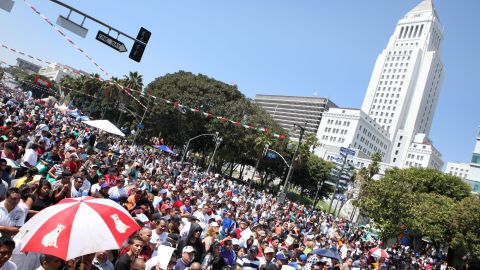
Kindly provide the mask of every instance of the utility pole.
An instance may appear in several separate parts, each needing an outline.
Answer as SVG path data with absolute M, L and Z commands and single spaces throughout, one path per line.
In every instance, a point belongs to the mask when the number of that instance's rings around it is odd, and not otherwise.
M 296 127 L 300 128 L 300 134 L 299 141 L 296 148 L 293 156 L 292 159 L 287 176 L 284 183 L 283 187 L 282 187 L 280 192 L 284 194 L 279 194 L 280 199 L 285 197 L 283 196 L 287 194 L 286 193 L 290 178 L 291 178 L 293 172 L 293 168 L 295 159 L 298 154 L 300 146 L 302 142 L 303 136 L 306 128 L 302 126 L 295 124 L 294 123 L 294 128 Z M 283 199 L 282 201 L 279 203 L 283 203 Z

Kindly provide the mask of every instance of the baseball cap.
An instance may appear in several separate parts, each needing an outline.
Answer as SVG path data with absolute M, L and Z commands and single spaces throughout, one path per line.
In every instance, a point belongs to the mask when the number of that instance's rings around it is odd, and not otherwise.
M 171 206 L 167 204 L 163 204 L 161 207 L 161 211 L 162 210 L 170 209 L 171 207 Z
M 179 237 L 179 235 L 174 233 L 169 233 L 167 237 L 167 241 L 171 241 L 170 242 L 174 241 L 174 242 L 178 241 Z
M 218 223 L 214 221 L 215 222 L 211 222 L 210 225 L 210 227 L 219 227 L 219 224 Z
M 103 184 L 99 187 L 102 189 L 106 188 L 110 188 L 110 185 L 106 183 Z
M 160 191 L 161 194 L 165 194 L 169 191 L 167 189 L 163 189 Z
M 306 261 L 307 259 L 307 255 L 303 254 L 302 253 L 299 257 L 299 260 L 302 261 Z
M 182 251 L 182 253 L 194 253 L 197 251 L 191 246 L 185 246 Z
M 297 263 L 295 262 L 289 262 L 291 263 L 287 264 L 295 269 L 299 269 L 299 267 Z
M 265 254 L 270 253 L 274 253 L 275 252 L 273 248 L 269 247 L 267 247 L 264 252 Z
M 256 246 L 251 246 L 249 250 L 249 252 L 254 253 L 258 253 L 258 247 Z M 232 243 L 233 245 L 233 240 Z
M 277 253 L 275 257 L 277 260 L 287 260 L 287 257 L 282 253 Z

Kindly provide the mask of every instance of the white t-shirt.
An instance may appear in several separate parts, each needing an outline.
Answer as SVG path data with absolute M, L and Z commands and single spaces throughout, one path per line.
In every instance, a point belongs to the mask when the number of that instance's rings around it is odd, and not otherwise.
M 91 194 L 93 195 L 99 191 L 101 187 L 98 183 L 94 184 L 93 184 L 90 189 Z
M 31 166 L 35 166 L 37 162 L 38 158 L 38 156 L 36 152 L 31 148 L 26 150 L 24 155 L 22 159 L 21 165 L 25 167 L 27 167 L 25 164 L 25 162 L 28 162 Z
M 1 203 L 0 201 L 0 225 L 3 226 L 16 227 L 20 227 L 24 225 L 25 217 L 26 215 L 24 210 L 18 205 L 13 209 L 9 212 L 7 210 L 4 205 L 6 201 L 2 201 Z
M 168 237 L 168 233 L 166 232 L 164 232 L 159 235 L 156 231 L 157 230 L 152 230 L 152 234 L 150 242 L 153 243 L 155 243 L 158 247 L 158 245 L 163 243 L 166 242 Z
M 128 197 L 125 188 L 118 188 L 118 186 L 113 186 L 115 187 L 110 188 L 108 193 L 110 198 L 111 199 L 115 200 L 119 200 L 121 198 L 126 198 Z
M 17 270 L 17 268 L 16 264 L 10 261 L 7 261 L 1 268 L 0 266 L 0 270 Z

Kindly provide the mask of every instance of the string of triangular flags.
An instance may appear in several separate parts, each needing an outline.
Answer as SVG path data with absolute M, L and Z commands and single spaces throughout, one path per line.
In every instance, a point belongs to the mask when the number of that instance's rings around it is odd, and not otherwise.
M 105 83 L 116 86 L 131 97 L 138 103 L 142 106 L 144 110 L 148 109 L 145 105 L 140 102 L 136 97 L 131 94 L 131 92 L 139 93 L 141 97 L 147 98 L 147 97 L 154 101 L 154 104 L 158 104 L 154 100 L 161 100 L 162 103 L 168 104 L 180 109 L 182 108 L 189 111 L 200 114 L 204 116 L 209 119 L 215 119 L 225 123 L 230 123 L 237 127 L 241 127 L 254 130 L 265 133 L 270 133 L 270 130 L 264 127 L 259 127 L 247 124 L 243 124 L 239 121 L 234 120 L 227 118 L 229 117 L 215 115 L 211 113 L 203 111 L 197 108 L 192 108 L 182 104 L 178 101 L 174 101 L 166 98 L 159 98 L 153 95 L 148 94 L 143 91 L 136 90 L 123 86 L 117 82 L 113 82 L 109 80 L 103 80 L 102 78 L 89 75 L 83 74 L 76 70 L 65 67 L 65 69 L 78 75 L 84 75 L 97 80 Z M 0 43 L 1 47 L 11 51 L 22 55 L 27 56 L 32 59 L 39 61 L 43 63 L 52 63 L 41 59 L 42 58 L 35 57 L 12 48 Z M 281 139 L 285 139 L 288 137 L 286 135 L 275 133 L 270 134 L 276 138 Z M 81 92 L 72 89 L 61 85 L 62 89 L 65 89 L 76 92 L 81 93 Z M 12 65 L 6 64 L 10 66 Z
M 130 97 L 134 99 L 137 103 L 143 107 L 143 109 L 146 109 L 146 106 L 139 100 L 134 96 L 131 94 L 132 90 L 132 89 L 123 86 L 118 83 L 114 82 L 110 80 L 105 80 L 100 77 L 96 77 L 89 74 L 81 73 L 80 71 L 61 65 L 63 66 L 63 70 L 61 71 L 68 71 L 74 74 L 81 76 L 86 76 L 92 79 L 94 79 L 107 84 L 116 86 L 123 91 Z M 42 58 L 35 57 L 29 54 L 8 46 L 0 43 L 0 46 L 5 49 L 23 56 L 26 56 L 32 59 L 48 65 L 52 64 L 52 62 L 45 60 L 40 59 Z

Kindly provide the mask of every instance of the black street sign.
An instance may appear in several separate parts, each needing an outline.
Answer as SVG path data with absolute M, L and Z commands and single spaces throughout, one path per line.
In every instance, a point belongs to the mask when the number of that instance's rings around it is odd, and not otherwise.
M 114 49 L 120 52 L 125 52 L 127 51 L 126 47 L 123 43 L 116 39 L 110 36 L 106 33 L 101 31 L 98 31 L 96 38 L 97 40 Z

